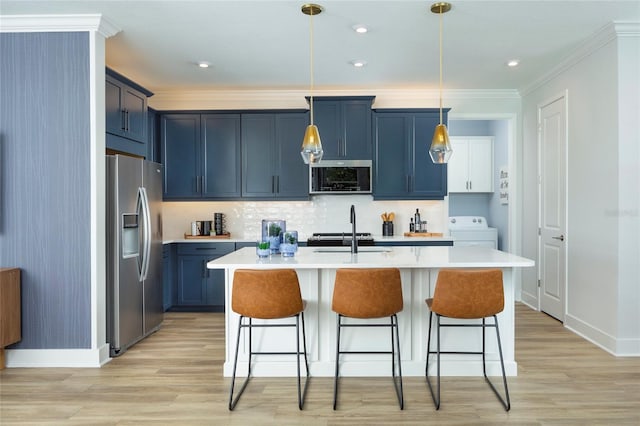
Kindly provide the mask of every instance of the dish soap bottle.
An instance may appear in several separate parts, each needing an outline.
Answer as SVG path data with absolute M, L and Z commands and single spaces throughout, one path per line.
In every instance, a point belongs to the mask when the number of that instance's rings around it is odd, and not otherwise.
M 421 230 L 421 217 L 419 211 L 419 209 L 416 209 L 416 212 L 414 216 L 414 224 L 415 232 L 420 232 Z

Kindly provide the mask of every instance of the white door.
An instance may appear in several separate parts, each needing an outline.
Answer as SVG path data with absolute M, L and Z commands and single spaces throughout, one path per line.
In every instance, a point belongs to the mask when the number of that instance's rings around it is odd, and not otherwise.
M 539 120 L 539 143 L 540 153 L 539 160 L 540 182 L 539 188 L 540 206 L 539 268 L 540 290 L 540 309 L 563 322 L 565 314 L 566 264 L 566 148 L 567 144 L 566 117 L 566 95 L 562 95 L 545 104 L 539 106 L 538 114 Z

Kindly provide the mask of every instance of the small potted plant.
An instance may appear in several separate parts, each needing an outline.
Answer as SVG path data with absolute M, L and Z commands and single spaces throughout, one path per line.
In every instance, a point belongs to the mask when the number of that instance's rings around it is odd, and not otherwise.
M 267 237 L 270 244 L 270 248 L 271 252 L 278 252 L 281 243 L 282 233 L 282 229 L 280 225 L 276 222 L 268 224 L 268 230 Z
M 298 245 L 298 235 L 297 231 L 286 231 L 283 235 L 283 240 L 280 246 L 280 251 L 284 257 L 290 257 L 294 256 L 295 252 L 297 251 Z
M 270 246 L 270 242 L 268 241 L 258 241 L 257 244 L 256 248 L 256 252 L 257 256 L 261 258 L 268 257 L 271 253 Z

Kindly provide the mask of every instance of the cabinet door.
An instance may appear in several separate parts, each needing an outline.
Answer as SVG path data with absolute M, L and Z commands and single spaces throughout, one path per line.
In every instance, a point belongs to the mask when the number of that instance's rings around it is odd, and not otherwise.
M 410 175 L 408 171 L 409 153 L 408 145 L 409 141 L 410 118 L 402 114 L 390 113 L 374 114 L 375 128 L 375 151 L 373 196 L 378 199 L 389 199 L 400 198 L 408 195 Z
M 308 199 L 309 195 L 309 166 L 303 162 L 300 152 L 303 137 L 306 128 L 309 122 L 309 113 L 283 113 L 276 116 L 276 140 L 278 144 L 278 166 L 276 188 L 276 195 L 278 198 L 293 199 Z
M 493 192 L 493 139 L 490 137 L 453 137 L 451 141 L 453 152 L 448 165 L 449 169 L 449 174 L 448 179 L 450 192 L 464 193 L 469 192 Z
M 106 132 L 117 135 L 122 136 L 124 131 L 123 113 L 121 107 L 121 101 L 122 91 L 120 83 L 107 76 L 106 78 L 105 87 L 106 127 Z
M 372 158 L 371 117 L 372 113 L 371 109 L 372 99 L 314 99 L 314 122 L 318 127 L 323 146 L 323 159 L 330 160 L 340 160 L 344 159 L 363 160 Z
M 355 160 L 372 159 L 371 117 L 371 101 L 362 101 L 352 100 L 342 102 L 342 121 L 344 124 L 344 136 L 342 150 L 342 158 Z
M 201 133 L 204 164 L 203 169 L 204 180 L 202 191 L 203 198 L 229 198 L 240 197 L 241 191 L 240 114 L 208 114 L 201 116 Z
M 468 164 L 469 160 L 467 139 L 461 138 L 455 138 L 451 137 L 450 140 L 453 151 L 448 164 L 448 184 L 449 192 L 451 193 L 468 192 Z
M 340 103 L 335 100 L 322 100 L 314 99 L 314 123 L 318 128 L 323 149 L 323 159 L 330 160 L 341 159 L 342 144 L 341 127 L 341 110 Z
M 200 177 L 201 160 L 200 155 L 200 116 L 192 114 L 169 114 L 162 116 L 161 122 L 162 158 L 164 168 L 164 199 L 189 199 L 200 198 L 202 183 Z
M 205 304 L 213 307 L 213 310 L 217 312 L 224 312 L 225 308 L 225 274 L 224 270 L 211 270 L 207 269 L 206 288 L 206 297 Z M 211 258 L 207 258 L 206 261 L 217 259 L 220 256 L 216 256 Z
M 178 255 L 177 297 L 177 304 L 182 306 L 187 305 L 199 306 L 205 304 L 205 300 L 206 290 L 205 286 L 206 278 L 206 258 L 199 255 Z
M 275 167 L 278 156 L 275 150 L 275 122 L 273 114 L 243 114 L 241 119 L 242 143 L 242 197 L 270 198 L 274 196 L 277 182 Z
M 147 97 L 143 94 L 127 86 L 123 86 L 122 108 L 124 112 L 123 116 L 125 132 L 125 137 L 143 143 L 147 143 Z
M 412 176 L 411 194 L 414 198 L 425 199 L 443 199 L 447 194 L 447 164 L 434 164 L 429 155 L 429 150 L 435 128 L 439 122 L 439 117 L 437 113 L 418 113 L 413 116 L 413 126 L 412 131 L 413 135 L 412 148 Z
M 173 244 L 165 244 L 163 247 L 163 307 L 166 312 L 174 303 L 173 291 L 174 287 L 174 267 Z
M 492 138 L 471 138 L 468 142 L 469 186 L 470 192 L 493 192 L 493 142 Z

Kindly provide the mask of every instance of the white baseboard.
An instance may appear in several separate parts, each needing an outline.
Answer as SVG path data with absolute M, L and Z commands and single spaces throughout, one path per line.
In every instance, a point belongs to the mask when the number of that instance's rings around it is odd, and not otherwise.
M 110 361 L 109 352 L 109 346 L 105 344 L 101 347 L 97 349 L 8 349 L 5 351 L 6 355 L 6 368 L 50 368 L 54 367 L 73 368 L 98 368 Z
M 538 311 L 538 302 L 537 298 L 534 297 L 527 293 L 523 292 L 522 291 L 520 302 L 526 305 L 532 309 Z
M 574 316 L 567 314 L 565 318 L 564 326 L 568 329 L 615 356 L 640 356 L 640 338 L 620 339 L 606 333 Z

